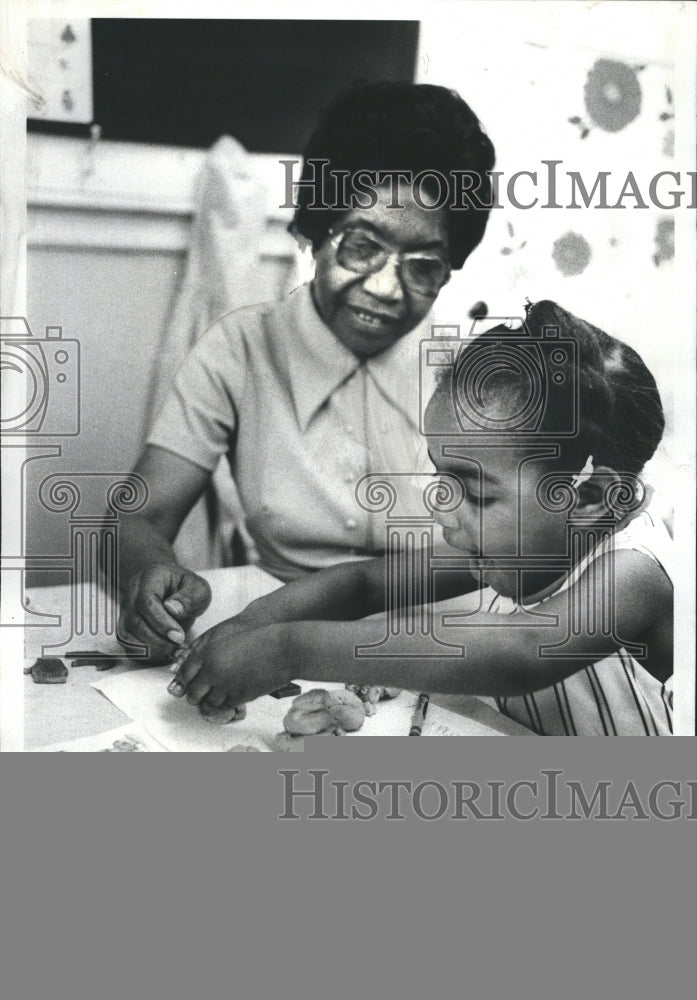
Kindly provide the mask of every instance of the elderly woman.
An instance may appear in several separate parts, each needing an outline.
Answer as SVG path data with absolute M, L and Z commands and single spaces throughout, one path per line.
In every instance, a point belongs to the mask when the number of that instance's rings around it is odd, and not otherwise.
M 314 280 L 282 301 L 229 313 L 208 330 L 183 363 L 152 428 L 136 470 L 149 484 L 149 503 L 142 513 L 125 520 L 120 538 L 121 634 L 149 644 L 152 658 L 170 658 L 185 631 L 209 604 L 210 592 L 205 580 L 178 564 L 171 546 L 185 517 L 204 491 L 220 458 L 226 455 L 245 510 L 247 530 L 256 544 L 262 568 L 286 582 L 338 562 L 380 554 L 385 534 L 356 501 L 355 484 L 367 472 L 418 472 L 428 468 L 418 430 L 418 341 L 427 335 L 424 320 L 452 270 L 461 268 L 484 234 L 488 211 L 463 204 L 462 187 L 476 191 L 481 206 L 491 203 L 489 177 L 495 150 L 468 105 L 452 91 L 431 85 L 380 83 L 355 85 L 335 99 L 306 146 L 302 183 L 291 230 L 311 242 L 315 266 Z

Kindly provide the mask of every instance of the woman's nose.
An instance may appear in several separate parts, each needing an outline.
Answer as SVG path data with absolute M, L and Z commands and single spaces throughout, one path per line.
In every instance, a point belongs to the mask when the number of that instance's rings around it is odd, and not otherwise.
M 387 258 L 382 267 L 365 278 L 363 282 L 363 288 L 375 298 L 392 301 L 403 299 L 403 291 L 399 273 L 399 262 L 395 255 Z

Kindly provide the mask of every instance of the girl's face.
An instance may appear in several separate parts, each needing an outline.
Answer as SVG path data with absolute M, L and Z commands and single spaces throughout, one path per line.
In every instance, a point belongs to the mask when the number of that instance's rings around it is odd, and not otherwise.
M 448 544 L 474 558 L 473 568 L 481 572 L 482 585 L 489 585 L 500 594 L 520 600 L 542 591 L 567 573 L 567 513 L 544 509 L 537 495 L 537 487 L 543 476 L 553 470 L 549 465 L 518 448 L 508 440 L 482 446 L 472 434 L 464 435 L 456 421 L 451 402 L 445 392 L 438 392 L 425 413 L 431 459 L 439 472 L 451 474 L 458 478 L 464 490 L 464 499 L 453 512 L 435 514 Z M 534 557 L 549 557 L 541 569 L 535 567 Z M 511 556 L 516 558 L 516 566 L 510 566 Z
M 388 187 L 377 188 L 377 205 L 367 210 L 355 209 L 346 213 L 315 255 L 314 299 L 320 315 L 338 339 L 358 357 L 365 358 L 381 353 L 417 326 L 429 311 L 439 291 L 437 285 L 432 293 L 415 291 L 405 279 L 404 263 L 398 254 L 421 252 L 429 257 L 432 266 L 440 260 L 449 273 L 447 222 L 444 210 L 429 210 L 418 205 L 407 187 L 400 185 L 398 198 L 402 208 L 390 207 L 392 196 Z M 347 231 L 363 246 L 381 245 L 388 250 L 383 266 L 369 274 L 360 274 L 343 266 L 337 258 L 337 243 Z

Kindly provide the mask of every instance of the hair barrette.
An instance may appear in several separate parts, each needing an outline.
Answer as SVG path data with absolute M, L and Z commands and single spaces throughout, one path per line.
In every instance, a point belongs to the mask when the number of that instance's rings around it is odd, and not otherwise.
M 571 481 L 571 484 L 576 490 L 591 477 L 594 471 L 594 463 L 593 456 L 589 455 L 584 466 L 580 471 L 580 472 L 574 475 Z

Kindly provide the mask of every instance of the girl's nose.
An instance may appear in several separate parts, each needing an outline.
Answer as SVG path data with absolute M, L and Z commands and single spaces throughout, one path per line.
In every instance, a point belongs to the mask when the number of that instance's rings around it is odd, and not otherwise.
M 459 520 L 457 515 L 457 511 L 440 511 L 436 510 L 434 513 L 434 518 L 436 522 L 444 528 L 455 530 L 459 527 Z
M 364 290 L 376 298 L 388 301 L 397 301 L 403 298 L 403 291 L 399 273 L 399 262 L 395 255 L 387 258 L 381 269 L 367 276 L 363 282 Z

